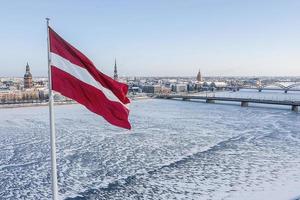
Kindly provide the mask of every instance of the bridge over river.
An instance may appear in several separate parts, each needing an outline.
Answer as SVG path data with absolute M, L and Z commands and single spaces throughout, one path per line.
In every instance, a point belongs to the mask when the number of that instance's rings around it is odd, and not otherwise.
M 264 90 L 280 90 L 286 92 L 284 93 L 288 93 L 288 91 L 297 92 L 299 92 L 300 90 L 300 82 L 273 82 L 275 83 L 262 84 L 254 87 L 236 86 L 227 86 L 226 88 L 230 90 L 239 90 L 244 89 L 253 90 L 257 90 L 260 92 L 262 92 Z
M 265 104 L 282 105 L 291 106 L 291 110 L 297 112 L 298 112 L 300 104 L 300 101 L 288 100 L 283 100 L 255 98 L 235 97 L 218 96 L 212 95 L 214 96 L 202 95 L 198 95 L 192 94 L 194 95 L 184 94 L 160 94 L 155 96 L 157 97 L 155 98 L 168 99 L 172 99 L 193 100 L 203 100 L 207 103 L 215 103 L 215 101 L 236 102 L 240 102 L 240 103 L 242 107 L 246 107 L 250 104 L 248 103 Z

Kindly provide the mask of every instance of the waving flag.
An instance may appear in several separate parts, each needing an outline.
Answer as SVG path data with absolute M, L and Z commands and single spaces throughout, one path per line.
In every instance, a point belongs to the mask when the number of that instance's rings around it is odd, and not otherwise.
M 113 79 L 99 71 L 89 59 L 77 49 L 67 42 L 49 27 L 50 58 L 52 85 L 52 89 L 67 97 L 72 99 L 83 105 L 88 109 L 96 114 L 100 115 L 110 123 L 116 126 L 128 129 L 132 129 L 128 120 L 129 110 L 126 106 L 130 102 L 127 96 L 128 86 Z

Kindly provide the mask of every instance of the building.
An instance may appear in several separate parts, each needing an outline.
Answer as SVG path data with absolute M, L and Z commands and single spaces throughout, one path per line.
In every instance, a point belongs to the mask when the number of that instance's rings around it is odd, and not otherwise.
M 130 88 L 129 86 L 128 92 L 134 94 L 138 93 L 142 93 L 142 89 L 140 87 L 136 86 L 131 86 Z
M 180 92 L 187 92 L 187 84 L 180 83 L 178 84 L 172 85 L 172 91 L 175 92 L 179 93 Z
M 202 81 L 202 76 L 200 70 L 200 68 L 197 75 L 197 78 L 196 78 L 198 82 L 202 82 L 203 80 Z
M 24 87 L 25 89 L 30 88 L 33 86 L 32 81 L 32 74 L 30 72 L 30 68 L 28 64 L 28 62 L 26 66 L 26 71 L 24 77 Z
M 115 58 L 114 72 L 114 80 L 118 80 L 118 76 L 117 69 L 116 59 Z
M 154 93 L 152 94 L 160 93 L 162 88 L 160 85 L 147 85 L 143 86 L 142 92 L 143 91 L 145 93 Z
M 23 102 L 21 103 L 30 102 L 35 102 L 41 100 L 43 100 L 40 95 L 41 95 L 38 90 L 26 90 L 22 91 L 18 90 L 9 90 L 5 91 L 0 91 L 0 103 L 18 103 Z
M 214 89 L 219 90 L 225 90 L 227 86 L 227 83 L 225 82 L 212 82 L 210 85 L 210 87 L 212 90 L 216 90 Z

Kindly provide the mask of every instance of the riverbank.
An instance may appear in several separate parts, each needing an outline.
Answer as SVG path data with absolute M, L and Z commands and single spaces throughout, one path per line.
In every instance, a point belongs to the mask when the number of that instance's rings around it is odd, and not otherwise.
M 44 106 L 48 106 L 48 102 L 31 102 L 29 103 L 18 103 L 4 104 L 0 104 L 0 109 L 16 108 L 25 107 L 33 107 Z M 132 101 L 141 100 L 149 99 L 153 97 L 145 96 L 138 96 L 136 97 L 130 97 L 131 102 Z M 54 102 L 54 105 L 62 105 L 77 104 L 77 102 L 73 101 L 65 101 L 63 102 Z
M 44 106 L 48 106 L 48 102 L 37 102 L 33 103 L 24 103 L 8 104 L 0 104 L 0 109 L 3 108 L 12 108 L 27 107 L 31 107 Z M 54 105 L 62 105 L 74 104 L 78 103 L 73 101 L 69 101 L 67 102 L 55 102 Z

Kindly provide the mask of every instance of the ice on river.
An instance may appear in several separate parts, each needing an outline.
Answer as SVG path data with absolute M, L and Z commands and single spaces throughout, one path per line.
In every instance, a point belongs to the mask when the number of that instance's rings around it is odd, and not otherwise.
M 235 105 L 211 104 L 196 102 L 187 102 L 172 100 L 150 100 L 133 101 L 131 105 L 131 120 L 133 129 L 129 131 L 113 127 L 97 116 L 79 105 L 55 106 L 55 114 L 57 137 L 59 184 L 59 192 L 62 199 L 204 199 L 256 199 L 291 199 L 300 195 L 300 115 L 284 108 L 280 109 L 251 107 L 244 108 Z M 0 199 L 51 199 L 48 107 L 33 107 L 29 108 L 0 109 Z

